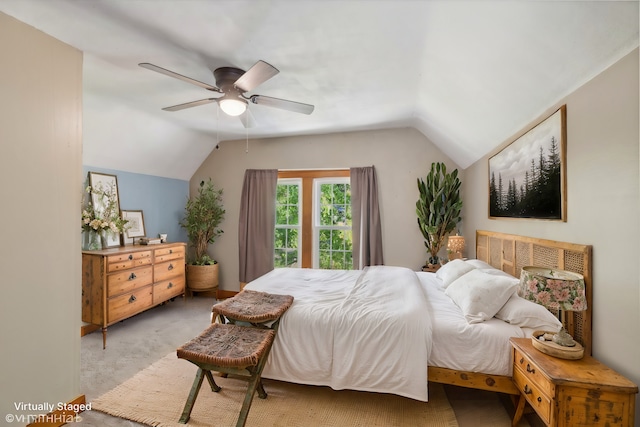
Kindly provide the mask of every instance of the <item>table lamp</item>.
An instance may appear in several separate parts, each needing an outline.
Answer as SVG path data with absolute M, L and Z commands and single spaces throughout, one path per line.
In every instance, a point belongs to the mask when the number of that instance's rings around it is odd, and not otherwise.
M 559 320 L 563 323 L 563 311 L 585 311 L 587 306 L 585 291 L 584 277 L 577 273 L 551 268 L 527 266 L 522 268 L 520 280 L 520 289 L 519 294 L 524 298 L 542 305 L 552 311 L 557 311 Z M 581 345 L 574 340 L 564 327 L 558 333 L 539 331 L 534 332 L 533 343 L 538 350 L 556 357 L 572 359 L 578 359 L 582 357 L 584 351 Z
M 465 238 L 462 236 L 457 235 L 453 236 L 448 236 L 448 243 L 447 248 L 449 255 L 449 260 L 458 259 L 462 258 L 462 252 L 465 247 Z

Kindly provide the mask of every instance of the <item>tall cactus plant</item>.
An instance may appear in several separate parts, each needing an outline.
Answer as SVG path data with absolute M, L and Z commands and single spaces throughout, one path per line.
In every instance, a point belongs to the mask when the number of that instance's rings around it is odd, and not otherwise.
M 425 245 L 429 254 L 428 264 L 438 264 L 438 254 L 445 240 L 446 236 L 454 230 L 461 219 L 460 214 L 462 203 L 460 196 L 461 181 L 458 177 L 458 170 L 447 173 L 445 163 L 432 163 L 430 171 L 425 180 L 418 178 L 417 183 L 420 195 L 419 199 L 416 203 L 416 210 L 418 225 L 425 239 Z

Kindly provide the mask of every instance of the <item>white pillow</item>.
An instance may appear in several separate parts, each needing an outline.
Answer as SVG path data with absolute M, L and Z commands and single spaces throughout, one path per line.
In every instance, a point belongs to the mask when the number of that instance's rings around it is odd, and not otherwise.
M 514 276 L 513 276 L 508 273 L 504 272 L 504 271 L 493 268 L 486 269 L 482 269 L 478 268 L 478 270 L 488 274 L 503 276 L 511 278 L 514 278 Z
M 436 277 L 442 280 L 445 288 L 447 287 L 454 281 L 466 273 L 476 268 L 471 265 L 460 259 L 455 259 L 445 264 L 437 270 Z
M 548 310 L 540 304 L 522 298 L 515 293 L 509 299 L 495 315 L 495 317 L 513 325 L 536 330 L 555 332 L 559 331 L 562 326 L 561 322 Z
M 475 268 L 480 269 L 492 269 L 495 267 L 493 267 L 489 264 L 481 260 L 475 259 L 469 259 L 465 261 L 465 262 L 471 265 Z
M 515 292 L 519 284 L 518 279 L 497 275 L 488 274 L 477 269 L 473 269 L 457 279 L 446 288 L 445 292 L 461 309 L 468 323 L 479 323 L 492 318 L 505 303 Z

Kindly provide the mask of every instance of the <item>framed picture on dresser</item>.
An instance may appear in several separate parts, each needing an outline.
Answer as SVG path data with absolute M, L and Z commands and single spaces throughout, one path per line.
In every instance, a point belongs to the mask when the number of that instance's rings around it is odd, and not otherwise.
M 128 220 L 127 227 L 124 232 L 124 240 L 125 244 L 133 243 L 133 239 L 137 237 L 141 237 L 145 236 L 145 231 L 143 214 L 143 210 L 122 210 L 122 218 Z
M 88 175 L 89 184 L 92 190 L 91 195 L 91 202 L 96 213 L 103 213 L 108 209 L 115 213 L 116 217 L 120 217 L 120 211 L 119 196 L 117 180 L 117 176 L 115 175 L 96 172 L 89 172 Z M 110 232 L 106 234 L 106 247 L 113 247 L 121 246 L 122 242 L 122 234 Z M 108 202 L 106 194 L 113 200 L 113 206 L 108 206 Z M 101 191 L 99 192 L 92 191 L 93 189 Z

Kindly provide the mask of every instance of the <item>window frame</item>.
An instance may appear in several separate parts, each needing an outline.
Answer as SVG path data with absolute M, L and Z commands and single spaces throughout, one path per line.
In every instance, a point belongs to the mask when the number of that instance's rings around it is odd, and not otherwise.
M 346 184 L 350 186 L 350 177 L 323 177 L 313 179 L 313 205 L 312 203 L 313 214 L 312 233 L 313 231 L 312 260 L 313 268 L 320 268 L 320 230 L 345 230 L 352 231 L 352 225 L 338 226 L 329 226 L 320 224 L 321 190 L 321 186 L 325 184 Z
M 313 223 L 313 180 L 319 178 L 327 178 L 345 177 L 350 178 L 350 169 L 318 169 L 314 170 L 278 170 L 278 180 L 288 178 L 298 178 L 302 179 L 302 224 L 301 243 L 302 257 L 300 265 L 301 268 L 312 268 L 313 262 L 313 231 L 312 227 Z M 311 208 L 305 209 L 308 205 Z
M 301 265 L 302 253 L 302 249 L 301 245 L 302 241 L 302 192 L 303 194 L 302 179 L 300 178 L 290 178 L 278 178 L 277 185 L 298 185 L 298 225 L 277 224 L 277 222 L 275 226 L 276 231 L 279 228 L 294 229 L 298 229 L 297 238 L 297 253 L 298 265 Z M 275 256 L 275 245 L 274 243 L 274 258 Z M 274 234 L 274 240 L 275 238 L 275 232 Z M 278 268 L 284 268 L 283 266 Z M 277 221 L 277 214 L 276 219 Z

